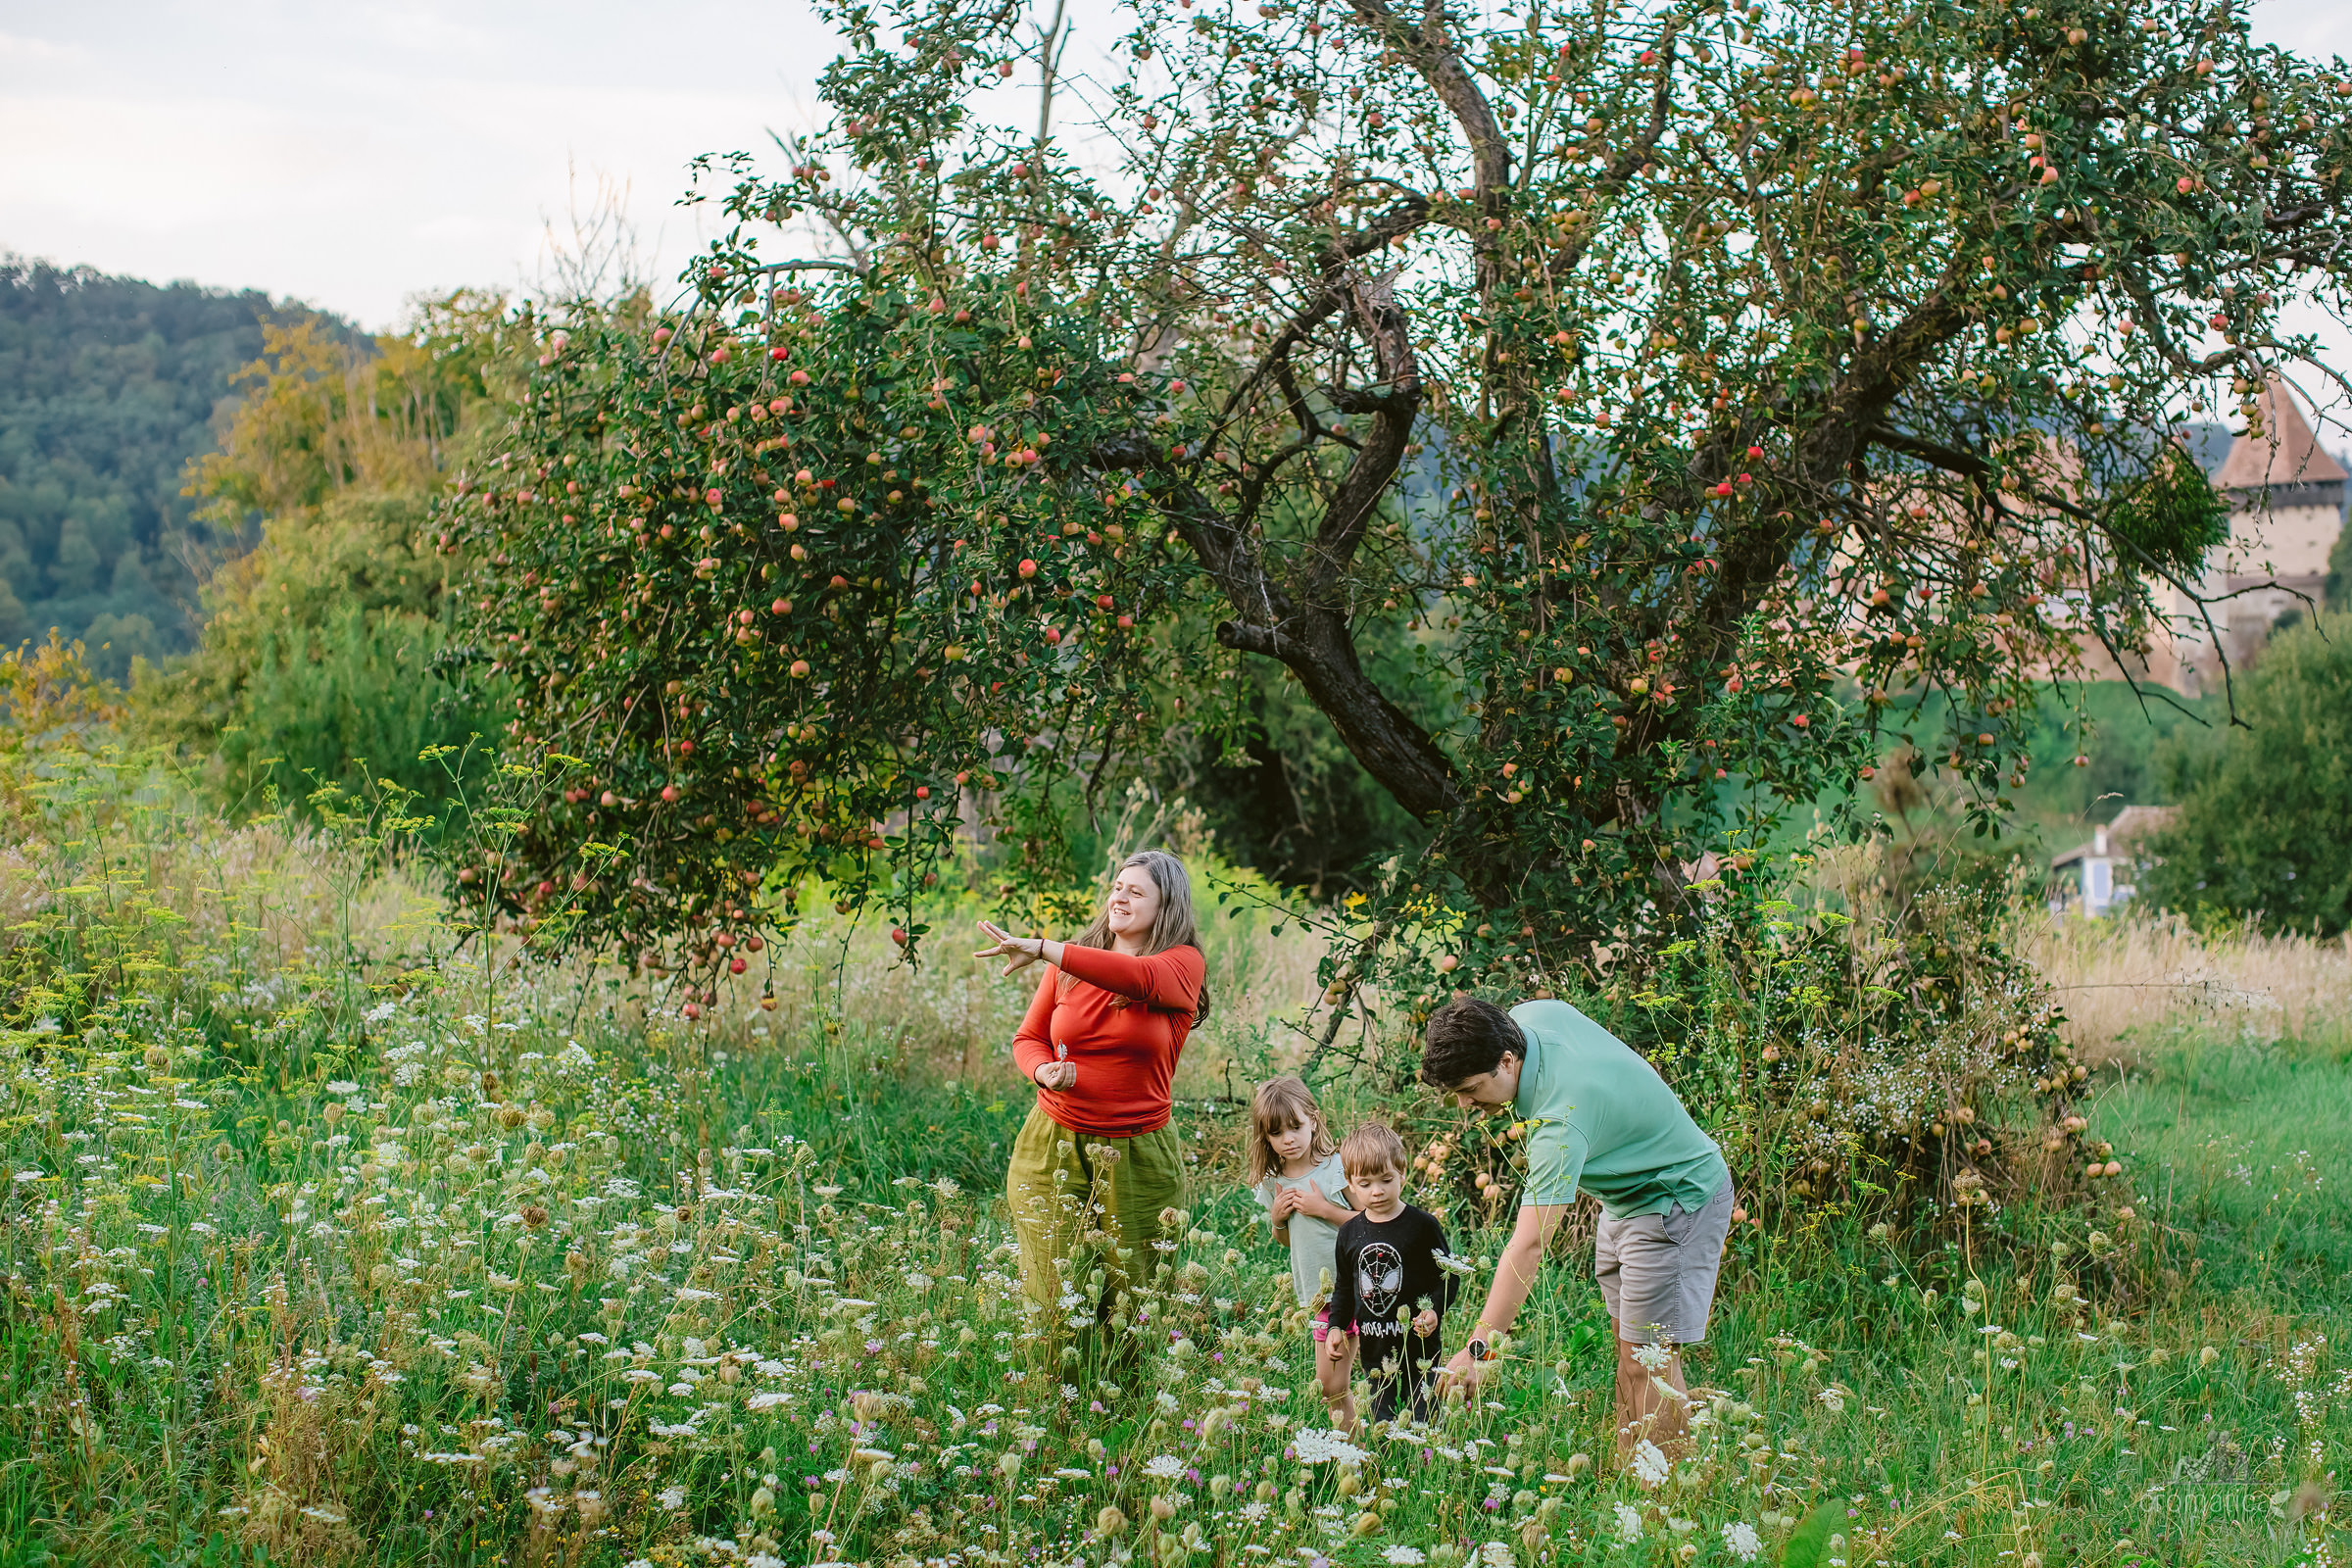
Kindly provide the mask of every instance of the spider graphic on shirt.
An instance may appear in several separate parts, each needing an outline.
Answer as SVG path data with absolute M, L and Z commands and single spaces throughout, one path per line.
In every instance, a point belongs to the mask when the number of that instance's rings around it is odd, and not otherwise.
M 1361 1249 L 1356 1261 L 1359 1316 L 1366 1319 L 1384 1321 L 1393 1316 L 1403 1286 L 1403 1260 L 1396 1248 L 1385 1242 L 1374 1242 Z

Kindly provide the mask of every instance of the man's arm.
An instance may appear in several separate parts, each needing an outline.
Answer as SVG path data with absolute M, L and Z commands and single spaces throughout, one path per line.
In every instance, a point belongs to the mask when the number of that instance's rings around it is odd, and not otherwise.
M 1515 1320 L 1542 1267 L 1544 1250 L 1556 1229 L 1569 1212 L 1569 1204 L 1528 1204 L 1521 1207 L 1510 1240 L 1497 1262 L 1494 1276 L 1478 1321 L 1490 1333 L 1507 1330 Z

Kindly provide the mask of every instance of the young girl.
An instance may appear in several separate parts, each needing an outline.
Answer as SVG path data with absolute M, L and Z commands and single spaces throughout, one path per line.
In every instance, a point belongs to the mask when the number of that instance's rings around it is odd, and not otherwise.
M 1264 1083 L 1254 1095 L 1249 1177 L 1254 1198 L 1267 1211 L 1274 1240 L 1290 1249 L 1295 1289 L 1301 1307 L 1313 1311 L 1312 1333 L 1319 1353 L 1331 1330 L 1322 1302 L 1335 1270 L 1338 1227 L 1351 1217 L 1346 1178 L 1335 1142 L 1324 1123 L 1312 1094 L 1300 1079 L 1288 1075 Z M 1321 1393 L 1343 1430 L 1353 1430 L 1355 1413 L 1347 1366 L 1313 1352 Z

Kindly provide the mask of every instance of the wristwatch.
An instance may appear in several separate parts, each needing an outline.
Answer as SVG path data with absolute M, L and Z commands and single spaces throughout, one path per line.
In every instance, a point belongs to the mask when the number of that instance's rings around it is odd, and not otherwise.
M 1474 1362 L 1484 1362 L 1494 1359 L 1494 1353 L 1490 1341 L 1483 1335 L 1475 1335 L 1468 1342 L 1467 1350 Z

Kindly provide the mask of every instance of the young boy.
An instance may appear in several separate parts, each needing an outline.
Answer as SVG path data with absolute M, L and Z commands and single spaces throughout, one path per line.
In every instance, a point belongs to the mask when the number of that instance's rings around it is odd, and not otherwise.
M 1453 1296 L 1454 1279 L 1436 1260 L 1446 1250 L 1444 1232 L 1435 1216 L 1400 1200 L 1407 1154 L 1400 1137 L 1388 1126 L 1368 1122 L 1345 1138 L 1339 1150 L 1355 1214 L 1339 1228 L 1326 1354 L 1343 1370 L 1350 1349 L 1360 1341 L 1361 1361 L 1372 1392 L 1372 1420 L 1395 1421 L 1402 1411 L 1418 1422 L 1429 1418 L 1425 1373 L 1442 1355 L 1439 1334 L 1443 1315 Z

